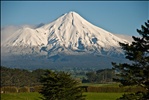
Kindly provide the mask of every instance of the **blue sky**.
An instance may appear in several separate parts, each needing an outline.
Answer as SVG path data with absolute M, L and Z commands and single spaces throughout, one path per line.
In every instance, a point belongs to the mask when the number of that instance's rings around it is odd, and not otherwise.
M 78 13 L 87 20 L 93 24 L 106 30 L 113 33 L 123 34 L 130 35 L 139 35 L 136 31 L 136 29 L 140 28 L 141 25 L 149 19 L 149 1 L 69 1 L 71 2 L 65 1 L 2 1 L 1 4 L 1 25 L 2 27 L 10 25 L 25 25 L 23 24 L 36 25 L 42 23 L 47 23 L 51 22 L 59 17 L 63 14 L 72 11 L 74 11 Z

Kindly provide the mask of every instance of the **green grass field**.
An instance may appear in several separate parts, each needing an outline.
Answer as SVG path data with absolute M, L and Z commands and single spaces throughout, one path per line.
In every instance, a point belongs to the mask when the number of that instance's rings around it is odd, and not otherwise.
M 36 92 L 31 92 L 33 93 L 11 93 L 1 94 L 1 100 L 41 100 L 40 97 L 42 96 L 40 94 Z
M 15 93 L 1 94 L 1 100 L 42 100 L 40 99 L 41 95 L 39 93 L 35 92 L 33 93 Z M 84 93 L 85 96 L 86 94 L 86 100 L 117 100 L 115 99 L 119 97 L 124 93 Z

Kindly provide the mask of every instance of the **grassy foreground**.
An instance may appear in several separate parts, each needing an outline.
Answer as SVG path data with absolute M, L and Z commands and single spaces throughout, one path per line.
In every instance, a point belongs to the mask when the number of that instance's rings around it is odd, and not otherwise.
M 41 95 L 39 93 L 35 92 L 31 93 L 15 93 L 1 94 L 1 100 L 42 100 L 40 99 Z M 119 97 L 124 93 L 84 93 L 85 96 L 86 94 L 86 100 L 117 100 L 115 99 Z
M 36 92 L 31 92 L 33 93 L 11 93 L 1 94 L 1 100 L 41 100 L 40 97 L 42 96 L 40 94 Z

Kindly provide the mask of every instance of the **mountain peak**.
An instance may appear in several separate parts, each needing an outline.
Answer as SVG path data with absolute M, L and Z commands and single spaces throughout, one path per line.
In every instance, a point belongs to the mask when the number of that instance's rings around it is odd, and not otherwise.
M 73 11 L 71 11 L 65 14 L 64 15 L 65 18 L 69 18 L 72 19 L 76 17 L 80 17 L 81 19 L 81 16 L 77 13 Z
M 69 19 L 77 18 L 82 19 L 82 18 L 78 13 L 74 11 L 70 11 L 70 12 L 63 14 L 64 15 L 60 17 L 60 18 L 63 17 L 64 19 L 68 18 Z M 59 19 L 59 18 L 58 18 L 58 19 Z
M 69 14 L 78 14 L 74 11 L 70 11 L 70 12 L 67 13 Z

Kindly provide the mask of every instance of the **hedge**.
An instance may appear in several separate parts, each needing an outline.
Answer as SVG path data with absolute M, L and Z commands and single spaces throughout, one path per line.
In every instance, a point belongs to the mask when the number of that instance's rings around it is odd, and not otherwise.
M 101 92 L 106 93 L 108 92 L 109 94 L 111 92 L 112 93 L 116 93 L 129 92 L 136 92 L 140 91 L 145 92 L 145 89 L 144 89 L 140 87 L 95 87 L 91 86 L 87 86 L 85 87 L 81 87 L 84 88 L 85 92 L 100 92 L 103 93 Z

